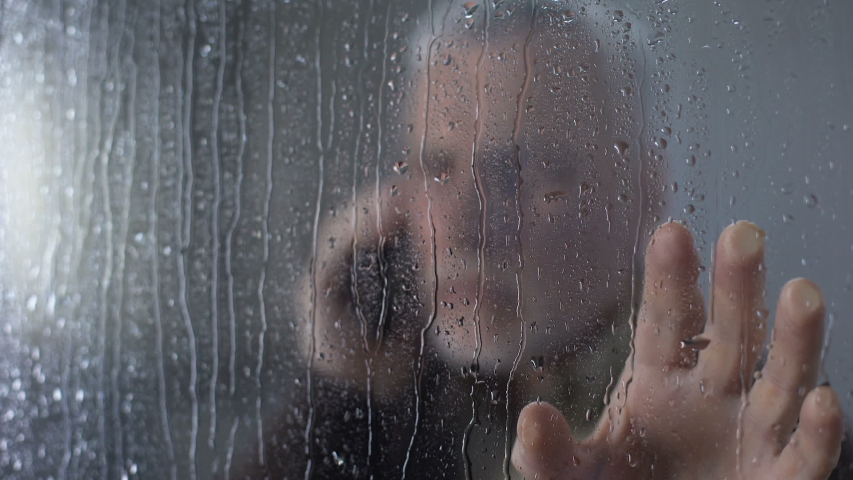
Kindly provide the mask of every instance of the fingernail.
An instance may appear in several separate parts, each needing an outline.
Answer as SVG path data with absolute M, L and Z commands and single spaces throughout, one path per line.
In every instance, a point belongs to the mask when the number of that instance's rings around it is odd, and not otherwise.
M 814 393 L 814 403 L 820 406 L 823 413 L 835 411 L 838 407 L 837 396 L 831 392 L 833 391 L 819 390 Z
M 537 448 L 542 446 L 544 434 L 543 427 L 539 422 L 533 421 L 526 422 L 521 431 L 521 440 L 524 445 L 529 448 Z
M 753 223 L 744 221 L 740 221 L 733 226 L 732 239 L 732 245 L 738 253 L 746 257 L 750 257 L 757 254 L 763 249 L 765 242 L 765 232 Z
M 791 281 L 796 282 L 793 291 L 792 299 L 803 313 L 809 313 L 817 311 L 823 307 L 823 299 L 820 291 L 815 284 L 806 279 L 799 278 Z

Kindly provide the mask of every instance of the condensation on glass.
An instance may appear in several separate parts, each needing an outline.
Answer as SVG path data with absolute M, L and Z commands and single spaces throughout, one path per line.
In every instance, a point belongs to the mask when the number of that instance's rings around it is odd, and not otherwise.
M 849 154 L 853 145 L 850 65 L 846 58 L 848 5 L 824 1 L 803 6 L 672 1 L 261 1 L 7 0 L 0 8 L 0 313 L 0 471 L 4 478 L 496 478 L 512 472 L 507 462 L 519 410 L 538 397 L 558 405 L 581 433 L 592 426 L 631 348 L 632 319 L 642 288 L 642 251 L 655 225 L 672 216 L 692 226 L 706 261 L 719 231 L 734 218 L 752 218 L 769 231 L 768 293 L 793 276 L 807 275 L 824 285 L 831 323 L 822 373 L 841 392 L 846 413 L 853 411 L 849 321 L 851 274 Z

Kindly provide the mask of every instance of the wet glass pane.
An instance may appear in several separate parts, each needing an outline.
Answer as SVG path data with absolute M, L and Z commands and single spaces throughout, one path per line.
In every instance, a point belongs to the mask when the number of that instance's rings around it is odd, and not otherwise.
M 6 0 L 0 4 L 0 466 L 3 478 L 187 478 L 532 478 L 510 459 L 525 404 L 544 401 L 561 411 L 579 440 L 602 431 L 637 396 L 666 415 L 628 416 L 636 449 L 601 456 L 586 444 L 547 452 L 545 463 L 565 476 L 595 468 L 625 478 L 670 478 L 663 437 L 684 446 L 684 459 L 704 455 L 701 440 L 715 437 L 748 452 L 750 408 L 765 399 L 738 393 L 727 400 L 735 422 L 730 432 L 715 426 L 723 414 L 660 391 L 692 381 L 705 399 L 713 395 L 708 373 L 676 375 L 667 364 L 650 382 L 640 348 L 659 360 L 667 341 L 641 337 L 653 296 L 690 280 L 645 268 L 647 246 L 660 225 L 674 219 L 692 233 L 699 256 L 693 272 L 706 303 L 674 299 L 660 339 L 691 314 L 708 310 L 708 335 L 674 339 L 689 358 L 711 358 L 718 345 L 734 338 L 738 388 L 760 385 L 763 371 L 801 371 L 805 382 L 781 387 L 798 405 L 815 384 L 830 381 L 848 424 L 853 407 L 851 302 L 853 102 L 848 3 L 827 0 L 795 3 L 651 1 L 381 0 Z M 766 254 L 754 277 L 766 279 L 766 304 L 732 301 L 758 324 L 756 342 L 736 326 L 714 337 L 711 325 L 729 314 L 714 307 L 749 290 L 746 283 L 725 295 L 711 286 L 727 275 L 724 230 L 738 219 L 754 221 L 766 234 Z M 766 348 L 787 280 L 807 276 L 823 289 L 827 330 L 811 325 L 818 362 L 784 365 L 789 349 Z M 850 475 L 851 458 L 843 456 L 836 475 Z M 737 454 L 737 469 L 760 461 Z M 543 435 L 542 445 L 559 445 L 558 436 Z

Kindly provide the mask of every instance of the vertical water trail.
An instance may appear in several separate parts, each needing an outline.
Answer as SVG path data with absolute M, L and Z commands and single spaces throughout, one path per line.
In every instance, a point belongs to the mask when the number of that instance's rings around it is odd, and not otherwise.
M 375 350 L 379 349 L 383 339 L 385 319 L 387 315 L 388 289 L 387 266 L 384 260 L 384 247 L 386 239 L 384 234 L 382 222 L 382 210 L 380 186 L 380 176 L 383 151 L 383 124 L 382 120 L 384 88 L 386 82 L 388 51 L 388 41 L 390 30 L 389 26 L 393 2 L 389 2 L 386 13 L 384 30 L 382 67 L 381 80 L 379 86 L 377 105 L 377 154 L 375 166 L 375 202 L 377 229 L 377 257 L 379 272 L 382 283 L 382 293 L 380 311 L 375 334 Z
M 478 258 L 477 287 L 473 311 L 475 342 L 471 368 L 472 382 L 470 397 L 471 403 L 471 418 L 463 433 L 462 448 L 466 480 L 472 480 L 472 465 L 468 450 L 471 432 L 475 424 L 477 416 L 476 388 L 478 384 L 479 366 L 479 358 L 482 348 L 482 337 L 480 312 L 485 280 L 484 274 L 487 212 L 487 206 L 481 174 L 477 164 L 480 139 L 483 127 L 482 114 L 483 105 L 484 81 L 483 69 L 485 57 L 489 47 L 489 26 L 493 3 L 486 0 L 483 25 L 484 41 L 475 69 L 475 87 L 477 96 L 475 114 L 475 125 L 471 159 L 471 170 L 479 205 L 478 241 L 477 260 Z
M 181 135 L 183 136 L 180 167 L 181 190 L 181 216 L 184 224 L 178 227 L 180 251 L 177 256 L 178 262 L 179 290 L 178 296 L 180 309 L 188 339 L 188 346 L 190 358 L 190 378 L 188 389 L 191 401 L 191 426 L 188 456 L 190 480 L 196 480 L 196 461 L 199 417 L 199 406 L 197 386 L 198 368 L 198 360 L 196 338 L 188 304 L 188 282 L 186 260 L 191 242 L 192 198 L 194 178 L 193 173 L 191 127 L 193 80 L 193 65 L 197 27 L 194 0 L 187 0 L 186 12 L 189 37 L 186 48 L 184 70 L 184 81 L 178 92 L 182 102 Z
M 97 153 L 89 159 L 89 138 L 95 139 L 94 143 L 98 144 L 103 132 L 102 117 L 97 111 L 88 126 L 91 126 L 92 133 L 86 140 L 83 151 L 84 162 L 80 162 L 79 167 L 74 173 L 75 192 L 81 192 L 83 199 L 79 207 L 80 217 L 77 227 L 82 234 L 77 237 L 74 249 L 77 253 L 75 257 L 75 267 L 72 271 L 78 270 L 82 260 L 83 245 L 91 229 L 91 222 L 93 210 L 94 194 L 95 165 L 101 154 Z M 100 106 L 102 88 L 91 89 L 96 93 L 91 103 L 96 106 Z M 85 105 L 86 109 L 82 118 L 88 119 L 89 106 L 88 87 Z M 86 51 L 89 52 L 91 48 L 90 42 L 92 29 L 87 36 Z M 90 56 L 86 55 L 85 60 L 88 68 L 90 61 Z M 108 50 L 108 34 L 103 49 Z M 90 10 L 89 25 L 91 26 L 93 11 Z M 105 12 L 103 16 L 108 18 L 108 8 L 104 8 Z M 100 145 L 97 145 L 95 152 L 100 152 Z M 75 310 L 75 319 L 77 316 L 78 310 Z M 85 171 L 90 167 L 87 175 Z M 81 78 L 88 78 L 86 75 Z M 75 308 L 79 307 L 79 303 Z
M 82 173 L 87 163 L 87 149 L 86 138 L 79 138 L 79 128 L 75 136 L 73 155 L 75 159 L 71 182 L 73 194 L 72 204 L 70 208 L 73 221 L 69 266 L 65 281 L 66 285 L 79 269 L 82 257 L 82 240 L 86 233 L 86 228 L 78 222 L 77 217 L 81 209 L 76 200 L 82 192 Z M 63 454 L 56 473 L 57 480 L 66 480 L 73 450 L 72 445 L 74 430 L 70 405 L 70 392 L 71 366 L 75 343 L 71 337 L 65 336 L 61 363 L 60 386 L 62 393 L 61 407 L 63 434 Z M 77 114 L 88 122 L 89 89 L 88 89 L 91 29 L 93 8 L 86 9 L 82 26 L 82 60 L 79 65 L 81 78 L 86 79 L 82 93 L 83 97 L 82 105 Z M 68 287 L 65 295 L 71 297 L 71 321 L 78 318 L 80 302 L 68 294 L 75 289 Z M 82 156 L 76 153 L 82 149 Z
M 107 354 L 106 349 L 106 332 L 109 315 L 109 294 L 113 272 L 113 218 L 111 206 L 109 163 L 112 152 L 119 115 L 121 99 L 121 82 L 120 53 L 125 27 L 124 8 L 119 22 L 120 26 L 118 41 L 113 47 L 112 64 L 109 75 L 115 79 L 114 96 L 114 106 L 106 135 L 99 156 L 100 175 L 101 179 L 102 213 L 104 217 L 103 231 L 105 240 L 105 254 L 104 265 L 100 282 L 99 330 L 98 347 L 99 366 L 98 373 L 98 385 L 100 389 L 97 394 L 98 418 L 97 422 L 101 448 L 99 459 L 102 480 L 109 477 L 108 455 L 106 451 L 108 447 L 106 420 L 107 416 L 105 400 L 105 367 Z
M 365 468 L 365 476 L 370 477 L 373 460 L 373 367 L 370 345 L 368 341 L 368 326 L 361 303 L 361 296 L 358 289 L 358 168 L 361 163 L 361 138 L 364 134 L 365 100 L 366 95 L 362 95 L 359 101 L 358 128 L 355 139 L 355 146 L 353 151 L 352 184 L 352 262 L 350 270 L 350 281 L 352 285 L 352 294 L 355 301 L 355 311 L 361 330 L 362 350 L 365 356 L 364 361 L 367 404 L 367 456 Z M 364 88 L 364 74 L 368 64 L 370 44 L 368 39 L 370 31 L 370 20 L 373 16 L 373 0 L 370 1 L 364 23 L 364 38 L 361 65 L 358 72 L 358 82 L 357 91 L 362 92 Z
M 639 262 L 643 261 L 639 257 L 640 241 L 642 233 L 642 222 L 645 205 L 645 194 L 643 178 L 645 174 L 645 163 L 643 155 L 643 135 L 646 129 L 646 115 L 644 94 L 645 94 L 648 61 L 645 47 L 642 42 L 638 45 L 643 55 L 643 69 L 641 75 L 641 82 L 639 90 L 639 98 L 641 113 L 640 128 L 635 141 L 639 165 L 637 188 L 638 207 L 634 242 L 631 259 L 631 293 L 629 323 L 631 337 L 629 347 L 628 375 L 622 382 L 622 388 L 624 396 L 620 410 L 627 404 L 629 386 L 633 380 L 635 364 L 635 340 L 640 298 L 638 298 L 642 281 L 638 274 L 641 269 Z M 605 393 L 605 402 L 610 403 L 610 391 Z
M 77 211 L 75 228 L 76 232 L 72 249 L 74 253 L 71 267 L 69 271 L 72 275 L 79 271 L 83 256 L 83 246 L 91 230 L 91 221 L 93 212 L 95 168 L 99 155 L 89 156 L 89 138 L 95 139 L 94 143 L 99 143 L 103 128 L 101 115 L 97 114 L 89 121 L 90 90 L 87 85 L 84 89 L 85 100 L 80 114 L 81 118 L 86 119 L 92 133 L 84 138 L 81 157 L 73 173 L 73 182 L 75 198 L 81 197 L 81 201 L 74 204 Z M 66 451 L 60 464 L 57 476 L 60 480 L 66 480 L 72 457 L 72 443 L 77 431 L 71 418 L 71 413 L 69 407 L 65 432 Z M 89 79 L 89 65 L 94 62 L 90 53 L 92 48 L 92 22 L 95 8 L 89 8 L 87 15 L 87 33 L 84 37 L 84 48 L 86 53 L 83 58 L 83 62 L 86 66 L 80 78 Z M 66 355 L 63 361 L 63 376 L 70 382 L 74 352 L 73 342 L 69 341 L 66 348 Z M 76 320 L 80 317 L 81 296 L 71 294 L 72 318 Z M 97 107 L 101 102 L 101 88 L 96 88 L 91 103 Z M 107 42 L 98 43 L 99 47 L 103 45 L 105 51 Z M 62 397 L 67 400 L 69 394 Z M 84 135 L 89 131 L 83 130 Z M 88 175 L 83 174 L 88 170 Z
M 110 377 L 112 386 L 113 446 L 115 450 L 115 466 L 123 475 L 125 471 L 123 436 L 123 427 L 121 417 L 121 402 L 119 379 L 121 368 L 121 355 L 123 324 L 122 308 L 124 304 L 124 274 L 126 262 L 127 240 L 130 220 L 131 194 L 134 182 L 133 174 L 136 152 L 135 141 L 131 140 L 125 147 L 125 170 L 122 175 L 125 191 L 120 219 L 121 223 L 119 229 L 119 244 L 116 250 L 117 261 L 116 270 L 116 298 L 110 302 L 112 309 L 112 321 L 115 326 L 113 333 L 113 354 Z M 128 71 L 127 99 L 125 104 L 127 112 L 126 116 L 128 124 L 127 133 L 129 138 L 135 139 L 136 131 L 136 117 L 135 104 L 137 92 L 137 78 L 138 70 L 131 54 L 129 59 L 130 65 L 121 69 Z M 135 36 L 133 27 L 128 31 L 127 51 L 133 52 L 135 41 Z
M 370 478 L 373 452 L 372 370 L 371 351 L 368 340 L 368 325 L 361 305 L 358 284 L 357 264 L 358 260 L 358 202 L 357 198 L 358 186 L 358 169 L 361 162 L 361 142 L 364 129 L 365 105 L 365 95 L 361 95 L 359 103 L 359 124 L 356 136 L 353 155 L 353 162 L 352 211 L 352 238 L 351 249 L 352 253 L 351 276 L 352 293 L 355 303 L 356 314 L 360 323 L 360 331 L 362 339 L 362 348 L 365 355 L 367 414 L 368 436 L 367 443 L 366 476 Z M 369 28 L 370 20 L 373 14 L 373 0 L 370 0 L 367 14 L 364 21 L 362 63 L 358 75 L 357 91 L 362 93 L 364 86 L 364 75 L 368 64 L 369 52 Z
M 45 204 L 49 201 L 51 205 L 45 209 L 46 240 L 38 272 L 38 295 L 46 301 L 38 301 L 37 308 L 30 318 L 39 319 L 45 323 L 55 320 L 56 293 L 59 286 L 68 284 L 68 275 L 64 275 L 59 265 L 60 246 L 66 245 L 63 221 L 65 204 L 62 193 L 66 187 L 66 178 L 55 176 L 47 181 L 53 185 L 52 194 L 44 196 Z M 53 75 L 60 77 L 56 81 L 56 108 L 52 109 L 51 128 L 60 133 L 55 154 L 50 157 L 46 152 L 42 154 L 45 172 L 57 169 L 63 169 L 72 162 L 73 154 L 67 154 L 68 149 L 73 151 L 74 140 L 68 141 L 69 132 L 74 131 L 68 126 L 74 122 L 63 116 L 69 100 L 73 103 L 74 95 L 66 95 L 68 81 L 60 78 L 66 73 L 66 61 L 61 61 L 61 67 L 52 69 L 47 64 L 52 61 L 47 57 L 43 57 L 43 71 L 52 71 Z M 64 58 L 67 54 L 68 46 L 67 37 L 63 36 L 59 38 L 57 49 Z M 69 30 L 63 13 L 57 12 L 56 24 L 63 32 Z M 59 404 L 61 409 L 65 410 L 67 406 L 67 391 L 63 388 L 60 392 Z M 2 35 L 2 17 L 0 17 L 0 35 Z M 0 245 L 6 245 L 4 239 L 0 237 Z M 0 309 L 0 319 L 5 317 Z M 60 387 L 63 382 L 60 376 Z M 66 343 L 71 340 L 66 338 Z
M 352 240 L 351 244 L 352 262 L 350 274 L 356 312 L 360 324 L 364 353 L 369 353 L 369 349 L 367 337 L 367 324 L 360 300 L 360 295 L 358 287 L 358 274 L 357 270 L 358 254 L 358 195 L 358 172 L 361 159 L 361 142 L 364 129 L 365 105 L 365 95 L 361 95 L 359 105 L 359 124 L 354 145 L 353 160 L 353 183 L 351 192 L 352 212 Z M 362 65 L 359 69 L 357 91 L 363 91 L 364 75 L 368 61 L 369 43 L 368 37 L 369 29 L 369 23 L 373 9 L 373 1 L 371 0 L 369 10 L 365 20 L 362 59 Z
M 426 333 L 435 321 L 438 307 L 438 272 L 436 246 L 436 230 L 432 214 L 433 202 L 429 187 L 428 178 L 424 159 L 426 142 L 429 129 L 432 52 L 434 44 L 444 35 L 444 29 L 453 1 L 449 1 L 442 22 L 442 33 L 436 36 L 432 0 L 429 0 L 430 33 L 432 37 L 427 47 L 426 64 L 426 85 L 424 113 L 423 119 L 424 127 L 420 143 L 419 160 L 424 182 L 424 191 L 427 201 L 427 216 L 430 235 L 430 254 L 432 265 L 433 286 L 431 311 L 427 322 L 422 328 L 419 335 L 420 341 L 418 359 L 415 371 L 414 385 L 415 401 L 415 422 L 403 465 L 402 478 L 405 479 L 413 447 L 416 440 L 420 423 L 421 409 L 421 391 L 425 366 L 424 356 L 426 339 Z
M 259 334 L 258 345 L 257 364 L 255 372 L 255 381 L 257 390 L 256 405 L 256 412 L 258 451 L 258 461 L 260 466 L 265 466 L 265 451 L 263 439 L 262 390 L 261 376 L 264 362 L 265 338 L 268 326 L 264 293 L 266 277 L 269 261 L 269 223 L 271 202 L 273 191 L 273 172 L 275 129 L 274 104 L 275 98 L 275 86 L 277 29 L 275 2 L 270 2 L 269 22 L 270 34 L 268 90 L 267 106 L 268 126 L 267 158 L 266 173 L 266 189 L 262 217 L 263 264 L 260 275 L 257 292 L 260 309 L 261 330 Z
M 235 182 L 234 207 L 235 212 L 228 228 L 225 241 L 225 266 L 228 293 L 227 297 L 228 307 L 230 346 L 228 372 L 229 370 L 229 395 L 233 403 L 236 386 L 236 316 L 233 269 L 232 264 L 233 250 L 232 252 L 233 236 L 239 223 L 241 215 L 241 204 L 242 184 L 244 176 L 243 161 L 247 141 L 246 120 L 243 86 L 243 70 L 245 58 L 244 49 L 245 21 L 241 20 L 238 24 L 236 72 L 235 76 L 238 114 L 239 135 L 240 141 L 236 157 L 237 171 Z M 233 448 L 233 444 L 229 442 L 229 451 Z
M 516 235 L 516 243 L 518 254 L 518 263 L 515 274 L 517 291 L 517 303 L 516 314 L 520 322 L 520 335 L 519 348 L 512 365 L 507 382 L 505 397 L 506 407 L 505 446 L 503 465 L 504 475 L 506 480 L 510 479 L 509 465 L 512 433 L 511 424 L 511 385 L 515 373 L 526 346 L 526 337 L 525 332 L 526 324 L 523 313 L 523 304 L 524 294 L 522 277 L 524 268 L 524 255 L 522 241 L 522 230 L 524 226 L 524 216 L 521 204 L 521 191 L 523 183 L 522 170 L 522 150 L 519 139 L 521 132 L 524 115 L 526 111 L 524 104 L 527 98 L 532 74 L 532 60 L 530 56 L 530 44 L 535 31 L 538 9 L 537 0 L 531 0 L 532 9 L 530 27 L 523 46 L 524 76 L 523 85 L 517 99 L 517 111 L 512 136 L 512 142 L 516 150 L 516 211 L 518 219 Z
M 310 322 L 311 335 L 306 373 L 307 381 L 306 391 L 309 411 L 304 436 L 306 442 L 305 451 L 307 461 L 304 476 L 305 480 L 309 480 L 312 476 L 314 459 L 313 442 L 313 423 L 316 414 L 313 395 L 313 381 L 312 374 L 316 345 L 316 336 L 317 294 L 318 290 L 317 279 L 317 260 L 319 225 L 322 197 L 324 185 L 324 161 L 325 152 L 322 142 L 322 132 L 323 128 L 322 117 L 323 98 L 322 91 L 322 55 L 321 40 L 323 20 L 323 0 L 317 2 L 318 12 L 317 30 L 315 38 L 316 55 L 315 59 L 317 98 L 316 120 L 317 124 L 316 135 L 316 145 L 318 152 L 318 166 L 319 174 L 312 237 L 312 253 L 310 265 L 311 285 Z
M 335 122 L 335 114 L 337 90 L 337 66 L 339 59 L 337 48 L 332 48 L 331 74 L 330 77 L 330 92 L 328 98 L 328 108 L 329 120 L 328 124 L 325 151 L 329 152 L 333 151 Z M 338 38 L 334 33 L 330 41 L 333 46 L 337 44 Z
M 233 459 L 235 439 L 236 434 L 239 424 L 239 418 L 235 416 L 232 421 L 232 425 L 229 433 L 228 440 L 228 445 L 224 467 L 224 476 L 225 480 L 230 479 L 230 473 Z
M 212 246 L 211 289 L 210 295 L 211 309 L 212 355 L 211 376 L 209 390 L 210 425 L 208 435 L 208 446 L 213 450 L 217 421 L 216 392 L 218 383 L 219 365 L 219 330 L 218 297 L 219 281 L 220 231 L 219 220 L 221 200 L 221 184 L 219 142 L 218 136 L 220 108 L 223 88 L 226 59 L 226 21 L 225 0 L 219 0 L 219 60 L 212 109 L 211 146 L 212 153 L 213 187 L 213 196 L 211 229 Z
M 104 391 L 106 348 L 106 333 L 108 314 L 108 295 L 113 267 L 113 261 L 112 257 L 113 247 L 112 233 L 113 229 L 112 214 L 110 210 L 110 195 L 109 191 L 108 158 L 112 147 L 113 131 L 118 116 L 116 113 L 111 120 L 111 129 L 100 156 L 100 173 L 102 177 L 101 192 L 103 196 L 103 207 L 104 223 L 103 230 L 106 242 L 104 268 L 100 281 L 100 296 L 101 300 L 100 311 L 98 350 L 99 362 L 98 384 L 102 388 L 97 394 L 97 401 L 99 413 L 98 418 L 98 428 L 103 448 L 107 448 L 106 429 L 105 421 L 106 415 L 105 395 Z M 104 479 L 108 478 L 106 453 L 102 453 L 99 460 L 101 464 L 101 475 Z
M 174 446 L 172 442 L 166 397 L 166 378 L 163 343 L 164 338 L 161 309 L 159 256 L 160 255 L 158 238 L 159 228 L 159 220 L 157 208 L 160 184 L 161 147 L 160 103 L 161 83 L 160 63 L 159 59 L 153 66 L 154 70 L 153 75 L 157 94 L 154 99 L 155 127 L 154 147 L 152 153 L 151 180 L 151 194 L 148 212 L 149 222 L 148 238 L 151 245 L 151 256 L 152 268 L 151 272 L 153 313 L 156 339 L 156 351 L 158 394 L 160 417 L 160 424 L 169 464 L 171 480 L 177 480 L 177 468 L 175 462 Z M 161 36 L 160 19 L 162 12 L 161 0 L 157 0 L 156 7 L 157 14 L 154 28 L 155 50 L 160 53 Z

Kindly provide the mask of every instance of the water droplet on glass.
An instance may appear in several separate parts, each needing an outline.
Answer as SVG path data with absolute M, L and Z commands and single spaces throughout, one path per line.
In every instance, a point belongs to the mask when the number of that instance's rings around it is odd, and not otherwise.
M 698 351 L 707 348 L 710 343 L 710 339 L 700 335 L 698 335 L 691 338 L 682 340 L 681 345 L 682 348 L 687 348 Z
M 33 295 L 28 298 L 26 305 L 27 311 L 31 312 L 35 311 L 38 301 L 38 297 L 35 295 Z
M 540 355 L 536 356 L 532 356 L 531 359 L 531 363 L 533 367 L 534 370 L 540 372 L 544 370 L 545 357 L 543 355 Z
M 807 194 L 803 196 L 803 200 L 806 206 L 810 208 L 815 208 L 818 204 L 818 200 L 815 194 Z
M 647 39 L 648 46 L 652 46 L 657 45 L 665 36 L 662 32 L 658 31 L 652 34 L 651 33 Z
M 685 214 L 691 214 L 695 212 L 695 207 L 691 204 L 689 204 L 685 206 L 683 210 Z
M 408 170 L 408 165 L 406 162 L 402 161 L 398 161 L 394 163 L 393 169 L 394 171 L 399 174 L 405 174 Z
M 476 1 L 470 1 L 463 4 L 463 8 L 465 12 L 465 16 L 468 18 L 472 17 L 473 15 L 476 11 L 479 5 Z
M 332 454 L 333 459 L 336 465 L 339 467 L 344 465 L 344 459 L 341 457 L 339 455 L 336 451 L 333 451 Z
M 689 166 L 695 166 L 696 162 L 696 157 L 697 156 L 693 155 L 687 158 L 686 159 L 686 164 Z
M 624 158 L 628 156 L 627 155 L 629 147 L 628 143 L 620 140 L 621 141 L 616 141 L 613 146 L 616 151 L 620 156 Z
M 439 176 L 435 177 L 435 181 L 436 181 L 442 184 L 446 184 L 448 183 L 450 179 L 450 175 L 446 172 L 442 172 Z

